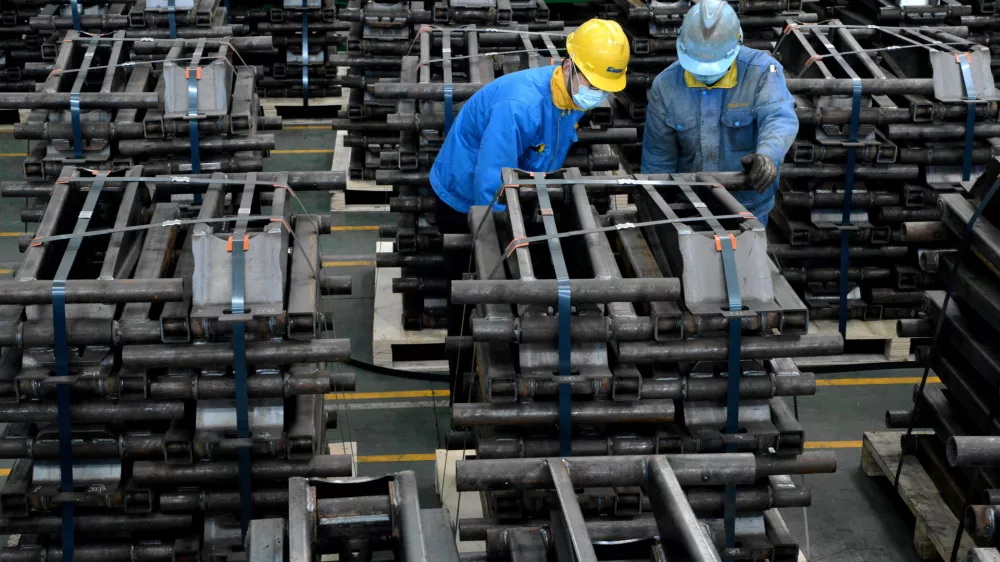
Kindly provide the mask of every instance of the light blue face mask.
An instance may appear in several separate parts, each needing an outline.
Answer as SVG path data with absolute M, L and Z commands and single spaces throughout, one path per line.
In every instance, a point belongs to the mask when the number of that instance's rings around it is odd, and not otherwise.
M 597 107 L 608 97 L 609 93 L 607 92 L 580 84 L 578 79 L 578 92 L 572 95 L 572 99 L 577 106 L 586 111 L 591 110 Z M 574 73 L 576 72 L 574 65 Z
M 729 72 L 729 68 L 727 70 L 718 74 L 714 75 L 705 76 L 692 73 L 692 76 L 700 82 L 706 85 L 711 85 L 717 82 L 723 78 Z

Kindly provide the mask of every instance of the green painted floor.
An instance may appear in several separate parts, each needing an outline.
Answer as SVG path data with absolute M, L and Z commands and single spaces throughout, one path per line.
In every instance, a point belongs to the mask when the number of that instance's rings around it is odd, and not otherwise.
M 840 467 L 836 474 L 807 477 L 804 484 L 813 490 L 813 504 L 808 513 L 808 549 L 802 508 L 783 510 L 784 518 L 805 549 L 809 561 L 869 562 L 919 560 L 912 549 L 913 521 L 892 499 L 887 482 L 866 477 L 859 469 L 860 449 L 841 442 L 836 451 Z M 358 442 L 359 474 L 368 475 L 414 469 L 421 485 L 421 502 L 427 506 L 438 505 L 433 483 L 434 463 L 430 460 L 387 462 L 384 456 L 415 455 L 420 459 L 431 458 L 448 427 L 447 399 L 428 396 L 339 401 L 339 427 L 328 434 L 330 442 Z M 905 407 L 911 403 L 912 384 L 821 386 L 816 395 L 798 400 L 799 415 L 810 441 L 844 442 L 860 440 L 864 431 L 882 429 L 885 410 Z M 354 277 L 354 295 L 329 298 L 326 304 L 334 317 L 337 336 L 351 338 L 353 356 L 362 361 L 371 362 L 374 267 L 369 265 L 337 268 Z M 363 261 L 372 259 L 377 233 L 371 230 L 337 231 L 321 239 L 324 258 L 340 261 Z M 0 263 L 16 262 L 19 258 L 15 233 L 26 230 L 18 215 L 26 201 L 0 199 Z M 357 392 L 431 391 L 445 389 L 445 385 L 397 379 L 366 372 L 357 372 Z M 266 171 L 330 170 L 332 153 L 274 153 L 266 163 Z M 317 130 L 277 131 L 277 151 L 333 149 L 333 131 Z M 0 133 L 0 180 L 22 180 L 19 154 L 25 152 L 25 142 L 13 139 L 10 133 Z M 388 213 L 335 213 L 332 220 L 335 226 L 379 225 L 393 222 Z M 299 193 L 310 212 L 328 213 L 330 199 L 327 193 Z M 825 375 L 821 377 L 913 377 L 921 373 L 911 370 Z

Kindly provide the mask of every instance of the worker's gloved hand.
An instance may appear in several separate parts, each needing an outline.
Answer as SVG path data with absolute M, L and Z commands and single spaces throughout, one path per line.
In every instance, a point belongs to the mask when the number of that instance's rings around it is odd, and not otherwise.
M 745 156 L 741 158 L 741 162 L 748 174 L 749 184 L 759 192 L 763 192 L 773 183 L 778 176 L 778 169 L 777 164 L 769 157 L 759 153 Z

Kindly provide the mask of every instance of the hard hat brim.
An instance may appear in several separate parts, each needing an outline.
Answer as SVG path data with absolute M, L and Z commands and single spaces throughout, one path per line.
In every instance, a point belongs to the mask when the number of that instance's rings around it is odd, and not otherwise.
M 614 78 L 609 78 L 577 66 L 577 67 L 584 75 L 592 86 L 603 91 L 614 93 L 622 91 L 627 85 L 626 70 L 619 75 Z
M 707 62 L 697 60 L 678 50 L 678 58 L 680 63 L 683 68 L 692 74 L 706 76 L 716 75 L 727 71 L 732 65 L 738 56 L 739 50 L 729 57 L 716 61 Z

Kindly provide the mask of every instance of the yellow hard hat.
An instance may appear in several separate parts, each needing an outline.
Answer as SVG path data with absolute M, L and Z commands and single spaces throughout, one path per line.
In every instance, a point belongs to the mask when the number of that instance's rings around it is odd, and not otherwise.
M 566 46 L 569 57 L 593 86 L 607 92 L 618 92 L 624 89 L 626 84 L 626 72 L 630 54 L 628 41 L 622 27 L 615 21 L 594 18 L 587 21 L 567 37 Z

